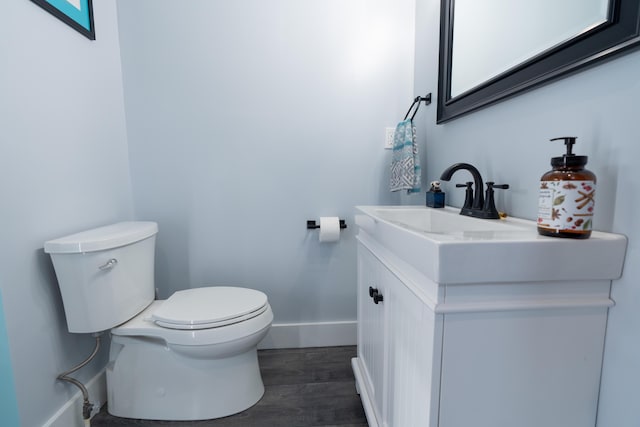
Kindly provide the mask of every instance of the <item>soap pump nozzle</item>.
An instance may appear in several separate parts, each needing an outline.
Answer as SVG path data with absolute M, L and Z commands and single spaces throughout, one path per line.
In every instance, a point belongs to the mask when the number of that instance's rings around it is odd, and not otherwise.
M 566 154 L 564 154 L 560 157 L 553 157 L 551 160 L 551 165 L 554 167 L 579 167 L 583 166 L 587 163 L 588 157 L 586 156 L 578 156 L 573 153 L 573 146 L 576 142 L 577 137 L 559 137 L 549 140 L 552 141 L 563 140 L 566 147 Z
M 576 142 L 577 137 L 558 137 L 550 140 L 550 141 L 563 140 L 567 148 L 566 156 L 571 156 L 575 155 L 572 151 L 573 146 Z

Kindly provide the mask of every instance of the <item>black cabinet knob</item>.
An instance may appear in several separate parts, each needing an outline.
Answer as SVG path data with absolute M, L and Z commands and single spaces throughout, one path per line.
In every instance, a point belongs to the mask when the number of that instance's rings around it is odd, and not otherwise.
M 373 302 L 376 304 L 383 301 L 383 295 L 376 292 L 373 296 Z
M 369 296 L 372 298 L 374 303 L 377 304 L 382 301 L 383 301 L 383 296 L 380 294 L 378 289 L 370 286 L 369 289 Z

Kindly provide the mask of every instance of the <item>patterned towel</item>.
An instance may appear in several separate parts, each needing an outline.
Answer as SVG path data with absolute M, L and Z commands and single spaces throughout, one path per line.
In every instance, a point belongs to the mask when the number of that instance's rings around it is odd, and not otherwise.
M 390 191 L 407 190 L 408 194 L 419 192 L 421 184 L 421 170 L 419 162 L 416 138 L 416 129 L 411 119 L 407 119 L 398 124 L 395 131 L 391 168 L 391 176 Z

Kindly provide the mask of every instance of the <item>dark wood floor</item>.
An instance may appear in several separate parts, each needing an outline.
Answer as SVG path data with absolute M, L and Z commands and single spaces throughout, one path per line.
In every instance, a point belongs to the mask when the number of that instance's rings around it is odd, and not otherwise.
M 355 356 L 356 348 L 352 346 L 297 349 L 259 350 L 259 357 L 262 375 L 266 390 L 264 396 L 256 405 L 241 413 L 228 417 L 215 420 L 182 422 L 133 420 L 113 417 L 108 414 L 105 408 L 91 420 L 92 427 L 132 427 L 136 426 L 191 427 L 299 427 L 311 426 L 320 427 L 368 427 L 359 397 L 356 393 L 350 359 Z

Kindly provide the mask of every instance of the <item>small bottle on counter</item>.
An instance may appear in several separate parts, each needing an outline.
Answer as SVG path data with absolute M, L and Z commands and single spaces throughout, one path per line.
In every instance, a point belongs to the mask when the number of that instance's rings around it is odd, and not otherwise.
M 443 208 L 445 204 L 445 193 L 441 190 L 439 181 L 432 181 L 430 190 L 426 192 L 426 206 L 434 208 Z
M 560 157 L 555 157 L 551 159 L 552 170 L 543 175 L 540 182 L 537 227 L 539 234 L 547 236 L 585 239 L 590 237 L 592 228 L 592 218 L 594 214 L 596 175 L 583 167 L 587 164 L 588 157 L 573 154 L 572 148 L 576 141 L 576 137 L 561 137 L 550 140 L 564 140 L 567 153 Z

